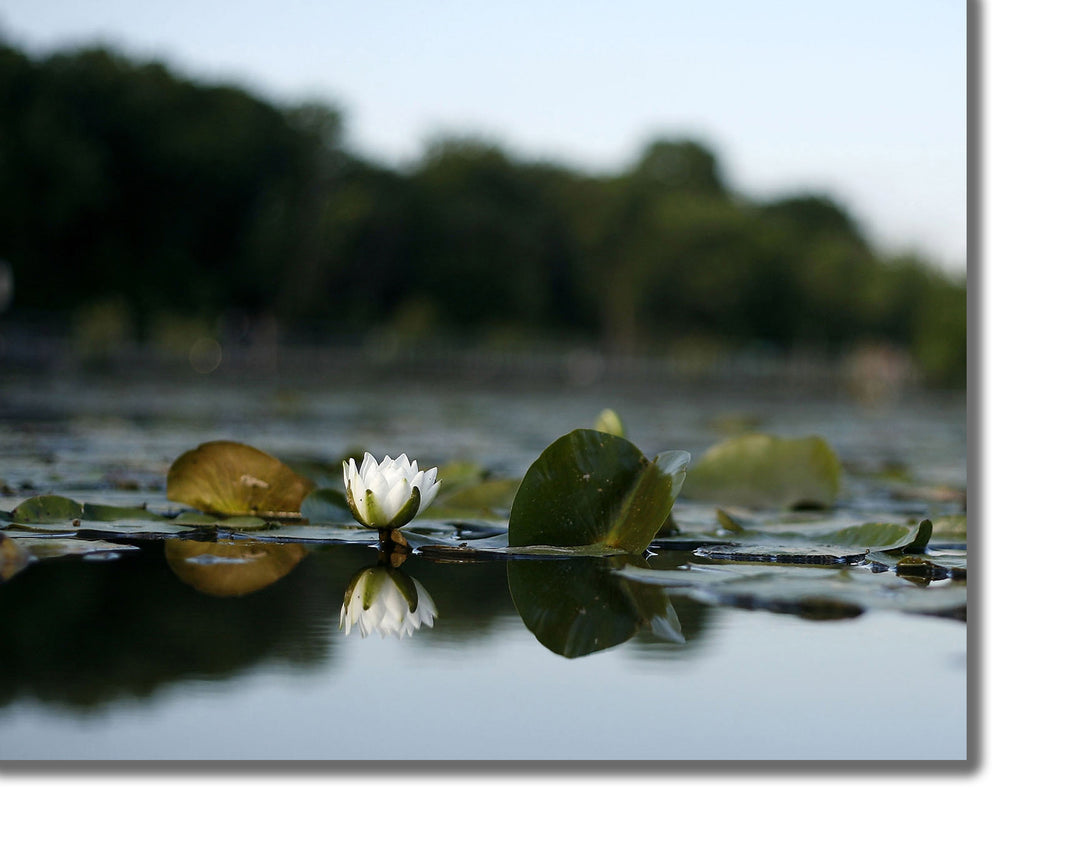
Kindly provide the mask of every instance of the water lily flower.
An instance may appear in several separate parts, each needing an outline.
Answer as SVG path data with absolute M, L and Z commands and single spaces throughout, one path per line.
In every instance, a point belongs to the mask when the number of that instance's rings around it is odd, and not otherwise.
M 377 631 L 382 635 L 410 636 L 423 626 L 432 627 L 438 612 L 431 597 L 420 583 L 400 570 L 376 565 L 363 570 L 354 577 L 346 591 L 339 618 L 339 628 L 344 628 L 346 636 L 354 626 L 364 638 Z
M 410 461 L 404 453 L 392 460 L 388 455 L 379 464 L 370 453 L 366 453 L 358 470 L 354 458 L 342 462 L 347 502 L 357 521 L 369 528 L 382 529 L 398 528 L 408 523 L 428 506 L 440 487 L 441 481 L 436 480 L 438 468 L 419 470 L 416 461 Z

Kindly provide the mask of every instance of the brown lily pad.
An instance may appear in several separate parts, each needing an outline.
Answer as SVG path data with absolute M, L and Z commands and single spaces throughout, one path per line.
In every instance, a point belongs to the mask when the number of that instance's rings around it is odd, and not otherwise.
M 249 445 L 228 441 L 216 441 L 203 444 L 181 455 L 171 466 L 167 478 L 167 495 L 169 499 L 191 506 L 203 512 L 227 516 L 250 515 L 275 518 L 299 518 L 301 505 L 306 495 L 316 487 L 312 481 L 298 474 L 279 460 Z

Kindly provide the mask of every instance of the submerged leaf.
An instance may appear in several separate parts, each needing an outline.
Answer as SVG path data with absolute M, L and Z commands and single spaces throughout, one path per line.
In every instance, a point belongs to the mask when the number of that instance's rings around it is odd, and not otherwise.
M 681 488 L 690 455 L 684 451 L 666 451 L 650 462 L 634 444 L 620 437 L 593 430 L 578 429 L 553 442 L 529 468 L 516 494 L 509 518 L 508 539 L 511 547 L 542 546 L 571 547 L 601 545 L 636 555 L 644 551 L 662 527 Z
M 840 461 L 826 441 L 818 436 L 790 439 L 756 433 L 737 437 L 717 444 L 687 473 L 684 492 L 687 497 L 750 508 L 829 507 L 834 503 L 840 488 Z
M 216 441 L 203 444 L 179 457 L 170 467 L 167 479 L 167 494 L 170 499 L 209 513 L 222 515 L 298 516 L 305 496 L 314 488 L 314 482 L 298 475 L 276 458 L 245 444 L 227 441 Z

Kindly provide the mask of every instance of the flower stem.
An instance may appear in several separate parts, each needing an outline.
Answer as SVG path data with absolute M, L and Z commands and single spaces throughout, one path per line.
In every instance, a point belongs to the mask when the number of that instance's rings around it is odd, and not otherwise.
M 378 530 L 379 536 L 379 561 L 381 565 L 386 565 L 396 568 L 402 564 L 411 552 L 411 547 L 400 531 L 395 528 L 381 528 Z

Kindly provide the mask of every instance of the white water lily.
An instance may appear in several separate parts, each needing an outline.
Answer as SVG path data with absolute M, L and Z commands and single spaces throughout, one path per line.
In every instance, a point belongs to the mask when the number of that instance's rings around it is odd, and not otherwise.
M 384 529 L 398 528 L 406 524 L 426 509 L 439 489 L 441 482 L 436 479 L 438 469 L 419 470 L 416 461 L 410 461 L 404 453 L 394 460 L 387 456 L 378 464 L 370 453 L 366 453 L 358 470 L 354 458 L 343 462 L 344 479 L 347 501 L 353 514 L 359 522 L 369 528 Z
M 339 628 L 343 628 L 347 636 L 354 626 L 364 638 L 376 632 L 382 635 L 410 636 L 422 626 L 432 627 L 438 613 L 432 598 L 418 581 L 396 569 L 378 566 L 363 570 L 355 577 L 347 588 L 339 619 Z

